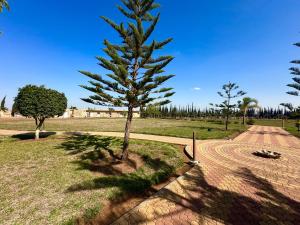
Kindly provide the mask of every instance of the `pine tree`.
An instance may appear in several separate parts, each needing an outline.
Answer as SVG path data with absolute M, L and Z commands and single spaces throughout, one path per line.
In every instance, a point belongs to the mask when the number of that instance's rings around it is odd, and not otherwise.
M 169 99 L 174 93 L 172 88 L 160 88 L 161 85 L 175 75 L 162 75 L 164 72 L 163 68 L 167 66 L 174 58 L 170 56 L 153 57 L 155 51 L 161 49 L 173 39 L 169 38 L 161 42 L 149 40 L 160 18 L 160 14 L 153 15 L 153 10 L 159 9 L 159 4 L 155 3 L 154 0 L 121 0 L 124 6 L 118 6 L 119 11 L 128 18 L 128 22 L 126 26 L 124 23 L 118 24 L 105 17 L 101 18 L 106 22 L 118 33 L 122 40 L 122 44 L 117 44 L 111 43 L 107 40 L 104 40 L 104 51 L 109 58 L 97 57 L 100 66 L 111 72 L 104 77 L 90 72 L 80 71 L 83 74 L 92 79 L 90 86 L 82 85 L 82 87 L 94 93 L 94 95 L 84 99 L 86 102 L 98 105 L 112 107 L 128 107 L 128 112 L 123 145 L 122 159 L 127 159 L 131 124 L 133 115 L 133 109 L 143 107 L 147 105 L 152 104 L 156 106 L 170 103 Z
M 223 85 L 222 90 L 224 92 L 218 92 L 218 93 L 221 97 L 225 99 L 225 101 L 220 104 L 217 104 L 216 107 L 219 107 L 222 111 L 225 117 L 225 129 L 228 130 L 228 125 L 230 116 L 235 108 L 239 105 L 236 104 L 233 104 L 232 101 L 234 99 L 242 96 L 246 94 L 244 91 L 239 90 L 238 91 L 239 87 L 237 84 L 229 82 L 228 84 Z
M 291 91 L 287 92 L 289 94 L 295 96 L 300 96 L 300 68 L 298 67 L 292 67 L 289 69 L 291 72 L 291 74 L 297 76 L 292 78 L 294 82 L 295 83 L 293 83 L 286 85 L 292 88 L 296 90 L 295 91 Z M 294 60 L 290 62 L 293 64 L 300 64 L 300 60 Z M 295 46 L 300 47 L 300 42 L 294 44 Z

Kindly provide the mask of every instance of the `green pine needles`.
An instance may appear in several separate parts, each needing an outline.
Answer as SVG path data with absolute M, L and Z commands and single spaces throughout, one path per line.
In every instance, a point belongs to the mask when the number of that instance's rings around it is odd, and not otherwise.
M 10 8 L 7 0 L 0 0 L 0 13 L 4 12 L 3 11 L 3 8 L 6 8 L 8 11 Z
M 164 83 L 175 75 L 164 75 L 164 68 L 173 60 L 173 56 L 164 56 L 154 57 L 154 53 L 159 50 L 172 41 L 172 37 L 162 41 L 149 40 L 160 18 L 159 12 L 157 15 L 153 15 L 159 6 L 154 0 L 121 0 L 124 6 L 118 6 L 119 11 L 128 18 L 127 26 L 122 23 L 118 24 L 105 17 L 101 18 L 112 27 L 119 35 L 121 39 L 121 44 L 112 43 L 104 39 L 105 48 L 102 50 L 106 53 L 107 57 L 97 57 L 100 66 L 111 72 L 103 76 L 84 71 L 79 72 L 92 79 L 88 85 L 80 85 L 85 89 L 95 94 L 81 100 L 97 105 L 111 107 L 126 107 L 128 111 L 123 150 L 122 159 L 127 159 L 128 155 L 127 148 L 128 150 L 130 129 L 134 108 L 141 108 L 151 104 L 156 106 L 163 105 L 170 103 L 169 97 L 174 96 L 173 88 L 167 87 L 161 87 Z
M 298 67 L 292 67 L 288 70 L 290 70 L 292 75 L 294 75 L 296 76 L 292 78 L 294 82 L 290 84 L 286 85 L 294 89 L 296 90 L 292 91 L 290 91 L 286 93 L 295 96 L 300 96 L 300 68 Z M 300 64 L 300 60 L 295 60 L 291 61 L 292 64 L 296 64 L 296 65 Z M 300 47 L 300 43 L 296 43 L 295 46 Z
M 4 8 L 8 10 L 10 10 L 9 4 L 8 4 L 7 0 L 0 0 L 0 13 L 2 13 Z M 0 32 L 0 36 L 2 34 L 1 30 Z
M 228 129 L 229 119 L 234 109 L 238 107 L 238 104 L 231 102 L 235 99 L 243 96 L 247 93 L 239 89 L 239 87 L 236 83 L 232 83 L 230 82 L 228 83 L 223 85 L 222 90 L 221 92 L 218 92 L 218 95 L 223 98 L 226 99 L 220 104 L 216 104 L 216 107 L 221 109 L 225 117 L 225 126 L 226 132 Z

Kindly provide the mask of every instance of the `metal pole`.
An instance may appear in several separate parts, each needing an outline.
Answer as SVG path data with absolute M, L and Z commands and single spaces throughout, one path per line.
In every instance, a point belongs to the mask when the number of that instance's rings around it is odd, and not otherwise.
M 196 161 L 196 145 L 195 132 L 193 132 L 193 161 Z

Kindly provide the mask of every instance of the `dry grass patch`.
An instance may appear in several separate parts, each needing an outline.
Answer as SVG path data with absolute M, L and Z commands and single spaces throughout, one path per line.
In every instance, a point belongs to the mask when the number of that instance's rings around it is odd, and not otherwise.
M 110 155 L 119 153 L 121 140 L 117 139 L 89 136 L 74 136 L 66 139 L 61 139 L 54 137 L 42 140 L 38 142 L 28 140 L 22 141 L 9 138 L 0 139 L 0 224 L 70 224 L 74 222 L 73 218 L 82 217 L 86 219 L 91 219 L 99 212 L 106 201 L 130 191 L 143 191 L 153 184 L 161 182 L 173 173 L 175 169 L 183 165 L 183 157 L 177 146 L 168 144 L 146 141 L 133 141 L 131 146 L 132 160 L 124 167 L 114 163 Z
M 247 127 L 240 125 L 240 121 L 232 121 L 229 126 L 229 130 L 225 132 L 223 120 L 213 120 L 203 121 L 197 120 L 193 121 L 189 120 L 161 119 L 133 119 L 132 132 L 139 133 L 170 136 L 191 138 L 194 130 L 198 139 L 219 139 L 231 137 L 245 130 Z M 95 118 L 86 118 L 82 119 L 48 119 L 45 124 L 45 129 L 49 131 L 108 131 L 123 132 L 125 125 L 125 119 L 113 118 L 115 119 Z M 34 130 L 34 124 L 33 120 L 27 119 L 0 119 L 0 129 L 32 130 Z

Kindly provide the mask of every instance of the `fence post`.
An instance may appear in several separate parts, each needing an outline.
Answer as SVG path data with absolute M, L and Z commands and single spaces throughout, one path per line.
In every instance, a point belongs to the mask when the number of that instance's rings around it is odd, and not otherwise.
M 196 164 L 198 163 L 197 158 L 197 151 L 196 140 L 196 136 L 194 131 L 193 134 L 193 163 Z
M 200 162 L 197 161 L 197 150 L 196 135 L 194 131 L 193 134 L 193 141 L 192 146 L 188 145 L 185 147 L 190 147 L 192 148 L 192 154 L 194 155 L 190 156 L 191 153 L 189 149 L 189 152 L 188 152 L 190 159 L 191 157 L 190 164 L 192 165 L 196 165 Z

